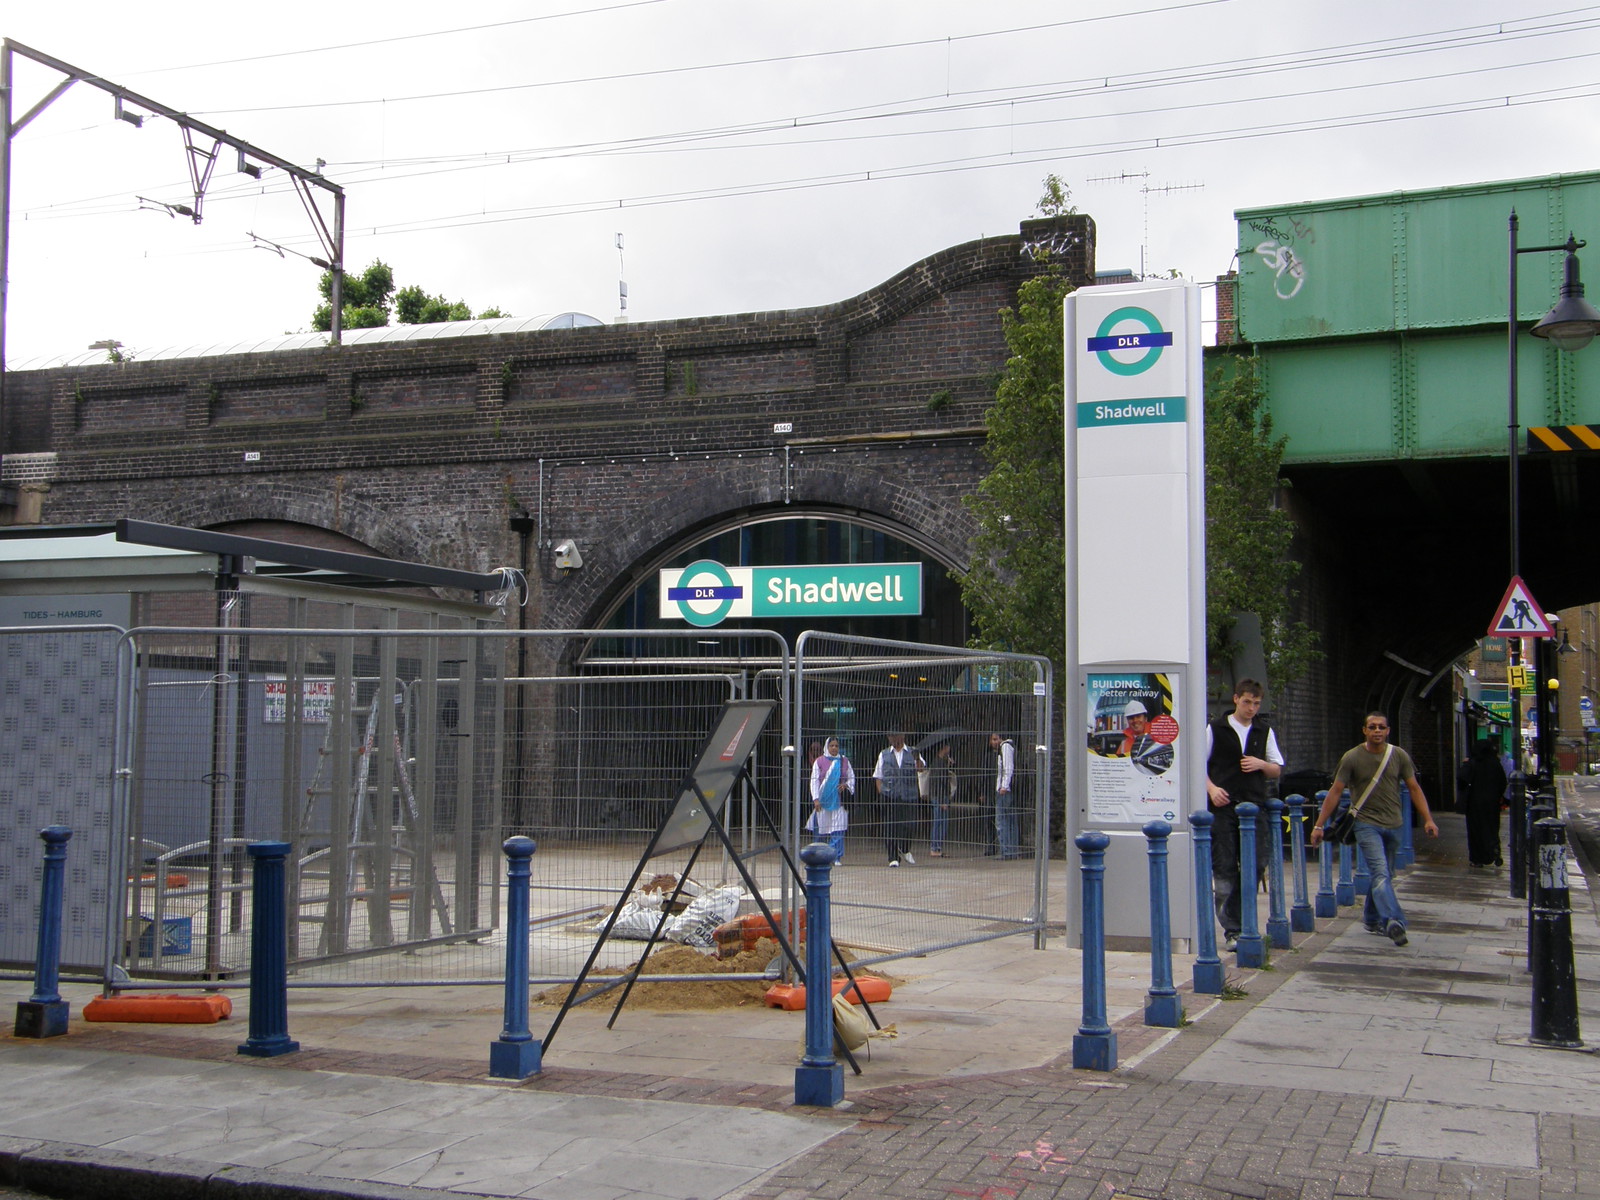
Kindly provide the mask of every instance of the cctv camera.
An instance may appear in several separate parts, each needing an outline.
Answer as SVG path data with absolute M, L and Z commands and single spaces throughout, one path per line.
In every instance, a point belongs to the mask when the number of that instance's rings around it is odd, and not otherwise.
M 554 545 L 554 564 L 559 570 L 567 571 L 581 568 L 583 564 L 583 559 L 576 543 L 571 539 L 565 539 Z

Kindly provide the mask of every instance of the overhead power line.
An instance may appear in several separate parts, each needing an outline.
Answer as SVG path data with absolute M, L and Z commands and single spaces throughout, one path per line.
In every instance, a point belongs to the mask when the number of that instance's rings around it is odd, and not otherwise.
M 750 142 L 751 136 L 819 131 L 841 125 L 895 122 L 916 118 L 1032 106 L 1083 97 L 1242 78 L 1315 66 L 1337 65 L 1479 45 L 1485 37 L 1495 44 L 1538 37 L 1567 36 L 1577 28 L 1600 28 L 1600 18 L 1563 22 L 1575 12 L 1595 12 L 1592 7 L 1521 18 L 1511 34 L 1502 26 L 1471 25 L 1399 38 L 1372 39 L 1322 48 L 1157 69 L 1114 79 L 1097 77 L 1026 85 L 1022 90 L 1001 94 L 997 88 L 955 93 L 947 100 L 927 97 L 856 109 L 841 109 L 795 117 L 599 141 L 475 153 L 347 161 L 336 165 L 351 183 L 394 182 L 463 170 L 477 170 L 562 158 L 721 148 L 740 150 L 781 145 L 827 146 L 851 141 L 967 134 L 1002 127 L 998 125 L 950 125 L 872 134 Z M 1282 101 L 1429 82 L 1499 71 L 1545 67 L 1597 57 L 1597 53 L 1575 53 L 1391 79 L 1238 98 L 1184 103 L 1185 110 Z M 124 210 L 129 198 L 120 191 L 28 210 L 32 220 Z M 1074 121 L 1148 115 L 1167 111 L 1160 106 L 1017 121 L 1010 117 L 1004 124 L 1016 130 Z M 233 193 L 253 196 L 263 193 L 259 185 L 240 184 Z M 395 171 L 404 166 L 433 166 L 435 170 Z M 363 176 L 361 169 L 384 172 L 380 177 Z M 219 200 L 230 193 L 219 188 Z

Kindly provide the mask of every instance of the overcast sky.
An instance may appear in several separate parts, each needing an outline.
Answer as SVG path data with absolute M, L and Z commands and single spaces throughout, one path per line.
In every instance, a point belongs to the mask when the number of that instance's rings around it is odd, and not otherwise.
M 1230 267 L 1236 208 L 1595 169 L 1600 6 L 1501 0 L 850 0 L 567 0 L 563 3 L 217 4 L 183 9 L 79 1 L 8 5 L 0 34 L 223 129 L 342 185 L 348 194 L 346 265 L 354 273 L 381 257 L 403 284 L 521 316 L 579 310 L 613 322 L 623 273 L 633 321 L 814 306 L 849 298 L 951 244 L 1016 231 L 1054 171 L 1099 226 L 1099 266 L 1175 270 L 1204 283 Z M 80 82 L 29 124 L 13 141 L 8 359 L 13 369 L 80 355 L 93 340 L 116 338 L 138 356 L 306 330 L 317 299 L 313 227 L 281 171 L 242 176 L 231 152 L 218 157 L 199 227 L 159 206 L 193 203 L 182 134 L 170 120 L 115 121 L 111 97 Z M 43 98 L 61 77 L 17 56 L 14 120 Z

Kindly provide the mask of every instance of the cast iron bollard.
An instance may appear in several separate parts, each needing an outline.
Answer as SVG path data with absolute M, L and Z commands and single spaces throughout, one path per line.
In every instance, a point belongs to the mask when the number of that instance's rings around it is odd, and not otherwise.
M 1183 1012 L 1180 998 L 1173 984 L 1171 949 L 1171 926 L 1168 878 L 1168 841 L 1172 828 L 1166 821 L 1152 820 L 1142 827 L 1148 842 L 1149 876 L 1151 907 L 1152 982 L 1147 992 L 1144 1021 L 1147 1026 L 1174 1028 L 1181 1026 Z
M 1291 851 L 1294 882 L 1294 901 L 1290 911 L 1290 927 L 1293 932 L 1315 932 L 1315 921 L 1309 898 L 1304 819 L 1305 797 L 1297 793 L 1286 798 L 1290 814 Z
M 1400 828 L 1401 832 L 1400 846 L 1396 849 L 1394 866 L 1396 871 L 1405 869 L 1415 863 L 1414 812 L 1408 785 L 1402 781 L 1399 785 L 1400 802 L 1402 819 Z
M 1529 911 L 1526 927 L 1526 972 L 1532 972 L 1535 958 L 1535 925 L 1533 910 L 1537 893 L 1540 849 L 1533 835 L 1538 821 L 1554 816 L 1554 807 L 1543 802 L 1543 797 L 1536 793 L 1529 796 L 1530 803 L 1526 807 L 1526 837 L 1524 842 L 1527 858 L 1525 865 Z
M 65 826 L 51 825 L 38 834 L 45 843 L 36 955 L 34 992 L 28 1000 L 18 1002 L 14 1030 L 16 1037 L 39 1038 L 59 1036 L 67 1032 L 70 1004 L 59 993 L 60 942 L 64 899 L 64 869 L 67 843 L 73 832 Z
M 1509 876 L 1509 896 L 1513 898 L 1526 898 L 1526 865 L 1527 845 L 1526 804 L 1526 778 L 1521 771 L 1514 771 L 1510 778 L 1510 803 L 1508 825 L 1508 852 L 1506 856 L 1510 867 Z
M 1283 801 L 1276 796 L 1266 799 L 1268 840 L 1272 848 L 1267 865 L 1269 900 L 1269 915 L 1266 931 L 1267 937 L 1274 948 L 1287 949 L 1292 947 L 1290 928 L 1285 908 L 1285 894 L 1281 836 Z
M 1332 918 L 1337 916 L 1338 903 L 1334 885 L 1333 866 L 1333 844 L 1324 840 L 1318 848 L 1319 876 L 1319 888 L 1315 900 L 1315 917 Z M 1316 794 L 1315 801 L 1319 808 L 1326 795 L 1325 791 Z
M 1217 953 L 1216 926 L 1212 877 L 1211 834 L 1214 818 L 1208 809 L 1202 808 L 1188 815 L 1194 848 L 1195 889 L 1198 953 L 1193 969 L 1193 988 L 1196 994 L 1222 995 L 1225 985 L 1225 972 Z
M 1355 902 L 1355 889 L 1353 878 L 1354 846 L 1348 843 L 1342 843 L 1338 846 L 1339 862 L 1339 879 L 1336 886 L 1336 897 L 1338 906 L 1352 906 Z
M 1241 929 L 1236 941 L 1236 964 L 1242 968 L 1259 968 L 1266 964 L 1266 949 L 1259 927 L 1257 904 L 1258 879 L 1256 822 L 1260 809 L 1254 803 L 1246 802 L 1238 806 L 1240 849 L 1240 886 L 1244 893 L 1241 899 Z
M 1552 817 L 1538 820 L 1532 828 L 1536 856 L 1530 876 L 1530 969 L 1532 973 L 1532 1010 L 1530 1042 L 1539 1046 L 1570 1049 L 1581 1048 L 1566 861 L 1566 832 L 1564 823 Z
M 534 839 L 515 835 L 502 844 L 507 860 L 507 938 L 503 1029 L 497 1041 L 490 1045 L 489 1074 L 494 1078 L 522 1080 L 542 1071 L 542 1042 L 532 1037 L 529 1027 L 529 932 L 531 912 L 531 859 L 537 848 Z
M 250 843 L 246 849 L 252 860 L 252 906 L 248 1038 L 237 1047 L 240 1054 L 258 1057 L 274 1057 L 299 1050 L 299 1044 L 289 1038 L 287 1031 L 287 945 L 285 861 L 292 847 L 282 840 Z
M 1114 1070 L 1117 1062 L 1116 1038 L 1107 1021 L 1104 915 L 1104 855 L 1111 839 L 1102 831 L 1085 831 L 1074 838 L 1081 858 L 1083 927 L 1082 948 L 1082 1020 L 1073 1041 L 1073 1068 L 1106 1071 Z
M 844 1097 L 843 1069 L 833 1056 L 831 936 L 831 870 L 836 854 L 828 843 L 815 842 L 800 849 L 799 856 L 806 867 L 806 943 L 805 1050 L 795 1077 L 795 1104 L 830 1107 L 840 1104 Z

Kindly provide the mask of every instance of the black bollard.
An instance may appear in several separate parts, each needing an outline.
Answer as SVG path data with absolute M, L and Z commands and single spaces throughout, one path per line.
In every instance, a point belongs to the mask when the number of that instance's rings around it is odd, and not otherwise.
M 1532 978 L 1532 1009 L 1530 1042 L 1538 1046 L 1566 1049 L 1581 1048 L 1566 860 L 1566 834 L 1564 822 L 1546 817 L 1533 825 L 1534 860 L 1530 865 L 1530 924 L 1529 955 Z
M 1511 788 L 1508 827 L 1509 896 L 1513 898 L 1525 898 L 1527 894 L 1526 885 L 1526 778 L 1520 771 L 1514 771 L 1509 779 Z
M 41 1038 L 59 1036 L 67 1032 L 70 1003 L 61 997 L 59 991 L 60 940 L 64 899 L 64 872 L 67 843 L 73 832 L 65 826 L 53 825 L 41 831 L 39 835 L 45 844 L 36 957 L 35 989 L 29 1000 L 18 1002 L 14 1030 L 16 1037 Z

